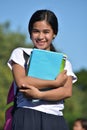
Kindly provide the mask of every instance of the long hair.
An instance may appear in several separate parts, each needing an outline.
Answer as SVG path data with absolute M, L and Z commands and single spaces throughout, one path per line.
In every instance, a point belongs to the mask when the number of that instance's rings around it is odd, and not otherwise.
M 83 118 L 79 118 L 75 120 L 75 122 L 79 121 L 81 124 L 82 128 L 84 128 L 84 130 L 87 130 L 87 119 Z
M 52 11 L 48 10 L 39 10 L 35 12 L 31 17 L 28 25 L 28 30 L 31 37 L 31 33 L 33 28 L 33 24 L 38 21 L 42 21 L 45 20 L 52 28 L 55 35 L 57 35 L 58 31 L 58 20 L 56 16 Z
M 31 33 L 33 28 L 33 24 L 38 21 L 43 21 L 44 20 L 50 25 L 53 30 L 54 34 L 57 35 L 58 31 L 58 20 L 55 14 L 53 14 L 55 13 L 49 10 L 44 9 L 42 10 L 38 10 L 31 16 L 28 26 L 28 30 L 31 38 Z M 56 50 L 52 43 L 51 44 L 50 50 L 52 51 L 56 51 Z

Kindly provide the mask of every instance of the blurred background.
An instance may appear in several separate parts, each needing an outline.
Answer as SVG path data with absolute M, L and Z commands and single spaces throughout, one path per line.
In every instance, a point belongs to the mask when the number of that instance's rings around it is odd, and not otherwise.
M 72 130 L 73 123 L 76 118 L 81 117 L 87 117 L 87 105 L 86 101 L 87 97 L 87 58 L 86 59 L 87 51 L 87 4 L 87 0 L 67 0 L 63 1 L 55 0 L 48 0 L 44 1 L 38 0 L 39 1 L 31 0 L 33 1 L 28 0 L 24 1 L 25 0 L 16 0 L 14 1 L 10 0 L 6 1 L 4 0 L 0 0 L 0 87 L 1 85 L 0 94 L 0 130 L 3 130 L 3 126 L 5 119 L 5 113 L 6 101 L 8 90 L 12 81 L 12 76 L 10 71 L 8 67 L 7 66 L 7 62 L 13 49 L 17 47 L 32 47 L 32 43 L 29 37 L 28 30 L 28 23 L 31 16 L 36 10 L 41 9 L 49 9 L 53 11 L 56 15 L 58 19 L 59 25 L 59 31 L 57 36 L 53 43 L 57 50 L 60 50 L 68 55 L 68 57 L 72 64 L 73 70 L 77 76 L 78 77 L 78 81 L 73 85 L 73 94 L 72 98 L 68 99 L 65 101 L 65 105 L 64 116 L 69 124 L 70 130 Z

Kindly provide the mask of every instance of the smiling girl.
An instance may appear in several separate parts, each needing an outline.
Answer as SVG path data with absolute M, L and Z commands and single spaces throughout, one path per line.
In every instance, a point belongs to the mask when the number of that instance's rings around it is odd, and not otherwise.
M 45 80 L 31 77 L 26 75 L 26 60 L 25 55 L 26 55 L 30 56 L 31 52 L 34 49 L 26 48 L 21 48 L 21 47 L 14 50 L 13 51 L 10 58 L 8 62 L 9 67 L 12 69 L 12 72 L 14 79 L 15 84 L 14 87 L 16 90 L 18 87 L 17 98 L 17 108 L 13 116 L 12 129 L 13 130 L 68 130 L 68 127 L 63 116 L 63 112 L 62 111 L 64 108 L 64 99 L 68 98 L 72 96 L 72 83 L 74 83 L 77 79 L 74 73 L 73 73 L 71 64 L 67 59 L 65 64 L 64 71 L 59 74 L 55 80 Z M 56 51 L 52 43 L 52 42 L 55 38 L 58 32 L 58 22 L 57 18 L 53 12 L 49 10 L 37 10 L 31 17 L 29 23 L 28 28 L 31 40 L 32 40 L 34 47 L 38 49 L 52 51 Z M 53 88 L 52 90 L 42 91 L 40 91 L 41 89 L 46 88 L 51 88 L 49 87 Z M 41 99 L 35 102 L 33 102 L 33 98 L 36 98 Z

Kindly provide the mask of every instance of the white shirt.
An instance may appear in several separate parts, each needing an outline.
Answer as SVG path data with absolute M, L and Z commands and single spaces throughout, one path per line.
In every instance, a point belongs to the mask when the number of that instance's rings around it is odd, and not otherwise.
M 52 114 L 56 115 L 61 116 L 63 115 L 62 110 L 64 109 L 64 105 L 63 100 L 55 102 L 48 101 L 38 100 L 31 100 L 27 98 L 25 98 L 23 94 L 20 92 L 19 92 L 17 96 L 17 107 L 20 107 L 29 108 L 43 112 L 50 114 Z M 14 49 L 8 62 L 9 63 L 7 63 L 11 70 L 12 70 L 12 61 L 13 61 L 18 64 L 22 66 L 24 69 L 25 67 L 25 62 L 24 55 L 23 51 L 24 52 L 29 55 L 32 53 L 30 52 L 34 49 L 24 48 L 18 47 L 20 48 Z M 63 69 L 67 70 L 67 74 L 68 76 L 72 76 L 73 82 L 73 83 L 76 82 L 77 78 L 73 72 L 72 69 L 71 63 L 67 60 L 66 61 L 65 68 Z M 14 88 L 15 89 L 17 87 L 15 83 Z

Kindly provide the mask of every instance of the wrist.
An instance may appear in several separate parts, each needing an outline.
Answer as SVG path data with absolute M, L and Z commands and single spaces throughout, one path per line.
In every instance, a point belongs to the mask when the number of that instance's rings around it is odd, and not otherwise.
M 44 92 L 40 91 L 38 97 L 39 99 L 43 99 L 44 97 Z
M 54 86 L 55 88 L 59 87 L 59 85 L 58 80 L 54 80 Z

